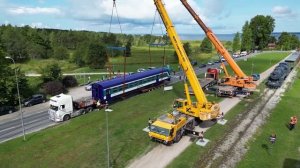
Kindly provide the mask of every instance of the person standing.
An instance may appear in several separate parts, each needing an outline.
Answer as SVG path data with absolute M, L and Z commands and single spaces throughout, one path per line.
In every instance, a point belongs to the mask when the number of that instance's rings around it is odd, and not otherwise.
M 96 104 L 96 105 L 99 111 L 101 108 L 101 103 L 99 99 Z
M 149 130 L 150 130 L 152 122 L 152 121 L 149 117 L 148 122 L 148 126 Z
M 272 144 L 274 144 L 276 141 L 276 134 L 274 133 L 272 134 L 271 134 L 269 139 Z
M 202 131 L 200 132 L 199 133 L 199 138 L 200 142 L 204 142 L 204 132 Z
M 289 125 L 289 130 L 293 130 L 294 129 L 296 124 L 297 124 L 297 118 L 298 117 L 295 116 L 291 117 L 291 119 Z

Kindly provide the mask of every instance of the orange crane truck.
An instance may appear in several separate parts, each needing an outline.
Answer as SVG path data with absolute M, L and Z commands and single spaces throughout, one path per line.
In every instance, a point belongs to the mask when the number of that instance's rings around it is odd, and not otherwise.
M 233 91 L 238 92 L 238 90 L 246 89 L 246 92 L 250 92 L 254 90 L 256 88 L 256 84 L 253 81 L 253 77 L 251 76 L 247 76 L 238 65 L 231 56 L 226 49 L 218 39 L 212 31 L 212 30 L 208 28 L 192 8 L 188 3 L 187 0 L 181 0 L 182 3 L 189 12 L 193 17 L 195 20 L 203 30 L 208 38 L 214 46 L 219 54 L 226 60 L 228 64 L 232 69 L 235 74 L 235 76 L 230 76 L 227 71 L 225 66 L 221 60 L 221 63 L 222 67 L 225 73 L 225 76 L 221 83 L 225 85 L 232 86 Z M 228 91 L 228 87 L 222 87 L 227 89 L 224 90 L 224 92 L 229 92 Z M 219 92 L 223 92 L 222 88 L 219 88 Z

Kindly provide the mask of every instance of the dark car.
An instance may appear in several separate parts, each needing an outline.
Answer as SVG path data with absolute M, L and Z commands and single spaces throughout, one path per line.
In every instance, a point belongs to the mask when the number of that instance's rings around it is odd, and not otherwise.
M 206 67 L 206 64 L 201 64 L 200 63 L 199 68 L 203 68 Z
M 24 101 L 24 106 L 28 107 L 34 105 L 45 102 L 46 100 L 45 96 L 42 94 L 36 94 L 34 95 L 30 98 L 29 98 Z
M 253 80 L 254 81 L 258 81 L 260 78 L 260 74 L 252 74 Z
M 193 60 L 191 62 L 192 67 L 193 66 L 197 66 L 198 64 L 198 62 Z
M 0 108 L 0 115 L 10 114 L 18 110 L 13 106 L 3 106 L 1 107 Z

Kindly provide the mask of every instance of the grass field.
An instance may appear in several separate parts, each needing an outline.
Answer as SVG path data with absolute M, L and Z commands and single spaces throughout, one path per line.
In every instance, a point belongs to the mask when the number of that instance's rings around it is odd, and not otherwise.
M 241 68 L 244 72 L 245 74 L 249 75 L 255 73 L 259 73 L 263 72 L 273 65 L 277 63 L 284 58 L 290 53 L 288 52 L 266 52 L 250 58 L 246 60 L 242 60 L 237 62 L 237 63 Z M 226 66 L 228 71 L 232 74 L 233 74 L 232 69 L 227 66 Z
M 0 144 L 0 159 L 1 167 L 106 167 L 106 150 L 105 113 L 102 111 L 93 113 L 73 119 L 60 125 L 35 133 L 27 135 L 28 139 L 25 143 L 20 137 L 16 139 L 2 144 Z M 111 164 L 115 167 L 124 167 L 132 159 L 148 151 L 158 144 L 150 141 L 146 133 L 141 131 L 147 124 L 148 117 L 154 118 L 164 113 L 169 112 L 172 108 L 172 103 L 175 98 L 184 97 L 182 83 L 175 84 L 173 92 L 164 92 L 160 89 L 133 97 L 110 106 L 114 111 L 108 114 L 109 118 L 109 135 Z M 209 136 L 217 136 L 219 133 L 210 132 L 205 135 Z M 220 101 L 212 97 L 208 97 L 209 100 Z M 157 98 L 163 96 L 164 102 Z M 236 111 L 240 111 L 238 106 Z M 234 117 L 234 113 L 230 114 Z
M 289 121 L 291 116 L 295 115 L 299 118 L 300 117 L 299 104 L 300 97 L 299 93 L 300 87 L 300 74 L 298 73 L 296 80 L 290 88 L 284 95 L 281 100 L 276 107 L 272 112 L 269 118 L 267 123 L 261 128 L 259 130 L 256 135 L 248 145 L 249 150 L 244 158 L 237 166 L 241 168 L 258 167 L 272 167 L 277 168 L 281 167 L 286 168 L 293 168 L 300 167 L 300 130 L 299 132 L 300 127 L 297 125 L 295 130 L 289 131 L 286 125 Z M 268 137 L 274 132 L 277 136 L 277 142 L 273 145 L 269 142 Z
M 255 102 L 256 101 L 248 101 L 248 100 L 252 100 L 257 98 L 259 93 L 258 94 L 257 92 L 252 95 L 246 100 L 243 100 L 228 112 L 225 116 L 226 120 L 228 120 L 228 124 L 224 125 L 217 124 L 210 128 L 205 134 L 205 138 L 209 139 L 210 141 L 204 148 L 199 146 L 194 143 L 184 150 L 184 152 L 182 153 L 170 163 L 167 167 L 170 168 L 194 167 L 198 167 L 198 163 L 203 157 L 207 157 L 205 154 L 210 151 L 212 147 L 216 145 L 217 143 L 223 139 L 223 134 L 226 132 L 230 131 L 231 129 L 230 121 L 236 120 L 238 114 L 246 110 L 252 106 Z M 258 89 L 263 90 L 266 86 L 262 85 L 258 87 L 260 88 Z
M 106 167 L 106 137 L 105 112 L 101 110 L 71 120 L 54 127 L 46 129 L 36 133 L 28 134 L 26 143 L 19 138 L 0 144 L 0 167 L 10 168 L 11 167 L 67 167 Z M 169 92 L 163 92 L 162 88 L 124 100 L 110 106 L 115 111 L 108 113 L 109 119 L 109 136 L 111 165 L 114 167 L 124 167 L 132 159 L 149 150 L 158 144 L 151 142 L 147 134 L 141 130 L 147 126 L 148 117 L 154 118 L 172 110 L 172 104 L 175 98 L 183 97 L 182 83 L 179 83 L 174 86 L 174 90 Z M 221 98 L 207 97 L 218 102 Z M 158 97 L 163 97 L 164 102 Z
M 204 154 L 209 151 L 222 136 L 224 132 L 228 131 L 229 126 L 227 125 L 223 126 L 219 125 L 215 125 L 215 126 L 211 128 L 207 131 L 205 136 L 212 141 L 204 148 L 200 147 L 194 143 L 187 148 L 184 152 L 170 163 L 169 168 L 194 167 L 196 167 L 197 162 L 199 161 L 201 157 L 206 157 Z M 278 62 L 288 55 L 290 53 L 286 52 L 284 53 L 265 53 L 255 56 L 257 57 L 250 58 L 246 61 L 242 61 L 238 62 L 239 65 L 243 70 L 246 74 L 250 74 L 252 67 L 247 64 L 253 61 L 257 67 L 256 73 L 260 73 L 264 71 L 274 64 Z M 245 110 L 249 107 L 249 101 L 242 101 L 226 114 L 225 118 L 229 121 L 234 120 L 236 115 L 241 112 Z M 262 83 L 259 87 L 261 91 L 266 87 Z M 254 98 L 258 95 L 252 95 L 252 98 Z M 273 62 L 270 65 L 270 60 Z M 258 167 L 260 166 L 255 166 Z
M 92 113 L 76 118 L 57 126 L 35 133 L 27 135 L 28 140 L 23 143 L 21 138 L 16 139 L 2 144 L 0 144 L 0 159 L 1 167 L 106 167 L 106 150 L 105 113 L 102 109 L 101 111 Z M 160 89 L 133 97 L 110 106 L 114 111 L 108 114 L 109 118 L 109 136 L 111 164 L 115 167 L 124 167 L 130 159 L 152 148 L 156 143 L 151 142 L 146 134 L 141 130 L 146 126 L 149 117 L 153 118 L 172 109 L 172 103 L 175 98 L 182 96 L 182 84 L 176 84 L 174 92 L 164 92 Z M 157 98 L 163 95 L 164 99 L 164 104 Z

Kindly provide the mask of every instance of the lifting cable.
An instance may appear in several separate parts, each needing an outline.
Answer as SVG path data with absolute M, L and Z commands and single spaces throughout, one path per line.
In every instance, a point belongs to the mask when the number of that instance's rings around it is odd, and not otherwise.
M 113 4 L 110 20 L 109 30 L 109 34 L 111 33 L 112 21 L 114 14 L 114 9 L 116 10 L 116 14 L 118 22 L 120 29 L 121 35 L 123 35 L 122 27 L 120 21 L 118 12 L 116 2 L 116 0 L 113 0 Z M 123 52 L 124 61 L 123 65 L 124 67 L 123 82 L 123 95 L 125 92 L 125 82 L 126 66 L 126 54 L 125 56 L 126 48 L 124 47 L 111 47 L 111 50 L 115 50 L 114 49 L 118 50 L 122 50 Z M 123 42 L 122 44 L 124 43 L 124 39 L 123 38 Z M 111 69 L 111 66 L 110 67 Z M 111 70 L 110 71 L 111 73 Z
M 158 12 L 156 8 L 155 12 L 152 25 L 151 29 L 150 38 L 150 43 L 151 43 L 152 36 L 153 34 L 153 30 L 155 25 L 156 17 Z M 151 68 L 151 62 L 152 64 L 151 58 L 152 54 L 151 56 L 151 44 L 148 44 L 149 46 L 148 50 L 149 56 L 149 62 Z M 160 19 L 159 18 L 159 22 L 161 30 L 162 40 L 164 36 L 163 36 L 164 34 L 162 24 L 162 20 Z M 165 39 L 164 47 L 164 51 L 163 62 L 163 66 L 165 63 L 165 49 L 166 41 Z

